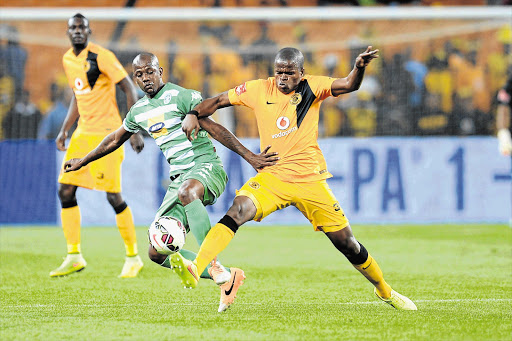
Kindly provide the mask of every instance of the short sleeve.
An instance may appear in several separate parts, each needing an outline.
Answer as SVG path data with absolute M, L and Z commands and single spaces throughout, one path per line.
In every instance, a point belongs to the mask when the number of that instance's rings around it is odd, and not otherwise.
M 141 127 L 135 122 L 134 117 L 132 110 L 130 110 L 126 115 L 125 119 L 124 119 L 122 124 L 124 129 L 129 132 L 133 133 L 137 133 L 140 129 Z
M 229 102 L 233 105 L 242 105 L 250 108 L 254 108 L 257 97 L 260 91 L 258 91 L 262 84 L 263 80 L 253 80 L 244 83 L 228 91 Z
M 203 99 L 201 94 L 200 92 L 195 90 L 185 89 L 184 91 L 180 91 L 180 92 L 177 105 L 180 112 L 181 112 L 185 115 L 200 103 L 201 103 Z
M 336 79 L 331 77 L 323 76 L 312 76 L 309 80 L 310 86 L 315 95 L 319 100 L 323 100 L 331 96 L 332 96 L 332 84 Z
M 104 74 L 115 83 L 118 83 L 128 75 L 126 71 L 117 58 L 111 51 L 104 49 L 99 53 L 98 58 L 98 66 L 101 72 Z

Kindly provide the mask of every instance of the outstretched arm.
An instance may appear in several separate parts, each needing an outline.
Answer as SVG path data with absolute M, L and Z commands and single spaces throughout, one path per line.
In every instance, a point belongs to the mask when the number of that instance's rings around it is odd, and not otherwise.
M 127 76 L 117 83 L 126 96 L 126 102 L 128 110 L 136 103 L 137 99 L 137 93 L 136 88 L 133 82 L 129 76 Z M 144 140 L 140 132 L 139 133 L 133 134 L 130 138 L 130 143 L 132 148 L 136 153 L 140 153 L 144 147 Z
M 278 152 L 267 153 L 271 146 L 268 146 L 264 151 L 259 154 L 255 154 L 244 146 L 228 129 L 208 118 L 203 118 L 199 120 L 200 126 L 209 133 L 216 140 L 229 149 L 240 155 L 245 160 L 257 171 L 262 168 L 276 164 L 279 159 L 277 156 Z
M 134 134 L 127 131 L 121 126 L 117 130 L 105 137 L 99 145 L 85 156 L 80 159 L 72 159 L 65 162 L 64 167 L 65 172 L 75 171 L 85 166 L 91 162 L 100 158 L 116 150 Z
M 197 105 L 193 110 L 188 113 L 182 123 L 182 129 L 185 133 L 187 137 L 190 141 L 196 138 L 200 127 L 198 120 L 198 118 L 207 117 L 213 114 L 217 110 L 221 108 L 227 107 L 232 105 L 229 100 L 228 93 L 227 91 L 214 97 L 206 99 Z
M 364 76 L 365 68 L 374 58 L 379 58 L 378 54 L 379 50 L 372 50 L 372 46 L 368 46 L 365 52 L 359 54 L 355 61 L 354 67 L 347 77 L 337 79 L 332 83 L 331 90 L 333 96 L 338 96 L 338 95 L 358 90 L 362 82 Z

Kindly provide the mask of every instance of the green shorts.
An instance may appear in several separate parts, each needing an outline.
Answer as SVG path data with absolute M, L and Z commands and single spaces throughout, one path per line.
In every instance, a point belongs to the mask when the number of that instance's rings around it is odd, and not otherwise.
M 181 185 L 188 179 L 195 179 L 201 182 L 205 189 L 203 201 L 203 205 L 210 205 L 216 202 L 217 198 L 224 192 L 228 178 L 221 161 L 215 161 L 213 162 L 206 162 L 199 163 L 186 172 L 181 174 L 170 183 L 165 196 L 155 216 L 155 220 L 162 216 L 170 216 L 179 219 L 184 225 L 189 233 L 189 227 L 184 208 L 178 197 L 178 192 Z

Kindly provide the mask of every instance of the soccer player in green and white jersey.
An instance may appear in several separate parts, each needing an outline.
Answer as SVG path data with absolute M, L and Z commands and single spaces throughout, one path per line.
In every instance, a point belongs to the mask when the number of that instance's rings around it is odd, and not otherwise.
M 170 216 L 181 221 L 188 231 L 192 232 L 200 246 L 211 227 L 205 205 L 213 204 L 225 189 L 227 177 L 222 164 L 207 133 L 227 147 L 240 155 L 257 170 L 275 164 L 278 159 L 275 153 L 267 153 L 270 146 L 260 154 L 254 154 L 242 145 L 233 134 L 223 127 L 209 119 L 200 121 L 202 129 L 198 132 L 198 138 L 192 141 L 188 140 L 182 129 L 181 123 L 187 113 L 192 112 L 194 107 L 203 100 L 198 91 L 186 89 L 171 83 L 164 83 L 162 79 L 163 70 L 160 66 L 157 57 L 150 53 L 141 53 L 133 60 L 133 74 L 136 82 L 146 95 L 134 104 L 117 130 L 106 137 L 97 147 L 82 158 L 68 160 L 64 165 L 65 172 L 75 171 L 88 164 L 114 151 L 141 129 L 147 131 L 161 149 L 170 165 L 170 175 L 171 183 L 155 218 Z M 243 282 L 245 272 L 236 268 L 227 269 L 215 260 L 200 276 L 213 279 L 221 288 L 220 312 L 228 308 L 233 301 L 238 288 Z M 173 266 L 173 256 L 159 254 L 150 244 L 148 253 L 151 260 L 176 272 L 189 271 Z M 196 257 L 195 252 L 181 249 L 180 253 L 186 258 L 192 260 Z M 231 288 L 229 296 L 225 294 L 224 287 Z M 189 283 L 183 282 L 184 286 L 189 287 Z

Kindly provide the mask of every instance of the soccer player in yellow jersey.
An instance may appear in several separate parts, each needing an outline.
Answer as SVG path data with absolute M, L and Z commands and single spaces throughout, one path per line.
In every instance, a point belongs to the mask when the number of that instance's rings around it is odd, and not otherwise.
M 261 169 L 256 176 L 248 180 L 238 192 L 231 207 L 223 218 L 211 229 L 203 243 L 194 262 L 181 258 L 180 265 L 187 268 L 181 275 L 191 282 L 191 287 L 197 286 L 198 274 L 202 272 L 209 262 L 227 246 L 240 226 L 250 220 L 260 221 L 272 212 L 291 205 L 297 207 L 312 224 L 316 231 L 322 231 L 339 251 L 375 286 L 374 291 L 377 297 L 400 310 L 417 310 L 415 304 L 408 298 L 394 291 L 386 282 L 379 266 L 363 245 L 358 242 L 353 234 L 347 218 L 325 180 L 331 176 L 327 169 L 325 160 L 317 142 L 320 104 L 324 99 L 357 90 L 362 82 L 365 68 L 379 53 L 370 46 L 356 58 L 354 67 L 346 78 L 333 78 L 321 76 L 304 75 L 304 55 L 296 48 L 284 48 L 277 53 L 274 66 L 275 76 L 267 79 L 249 81 L 215 97 L 207 99 L 195 107 L 186 117 L 182 125 L 187 136 L 193 140 L 199 128 L 198 118 L 207 117 L 220 108 L 235 105 L 243 105 L 253 109 L 257 120 L 261 149 L 271 146 L 270 151 L 278 152 L 279 158 L 277 164 Z
M 67 33 L 72 46 L 63 57 L 63 65 L 70 86 L 74 93 L 65 119 L 56 140 L 57 148 L 66 152 L 64 160 L 83 157 L 109 134 L 122 124 L 115 97 L 116 83 L 126 94 L 128 109 L 137 101 L 136 87 L 125 70 L 112 52 L 87 40 L 90 34 L 89 21 L 79 13 L 69 19 Z M 76 197 L 77 186 L 106 192 L 108 201 L 115 211 L 117 225 L 125 244 L 126 258 L 120 277 L 125 278 L 136 277 L 143 266 L 142 260 L 138 254 L 135 231 L 132 213 L 121 195 L 121 164 L 124 158 L 124 149 L 120 148 L 115 152 L 100 160 L 74 173 L 65 173 L 62 169 L 58 179 L 59 185 L 58 193 L 62 208 L 61 213 L 62 226 L 67 244 L 67 256 L 60 267 L 50 272 L 51 277 L 67 275 L 84 269 L 87 263 L 81 254 L 80 238 L 81 216 Z M 140 134 L 134 134 L 130 139 L 131 146 L 138 153 L 144 148 L 144 141 Z M 69 129 L 78 118 L 78 126 L 71 138 L 67 150 L 65 144 Z

